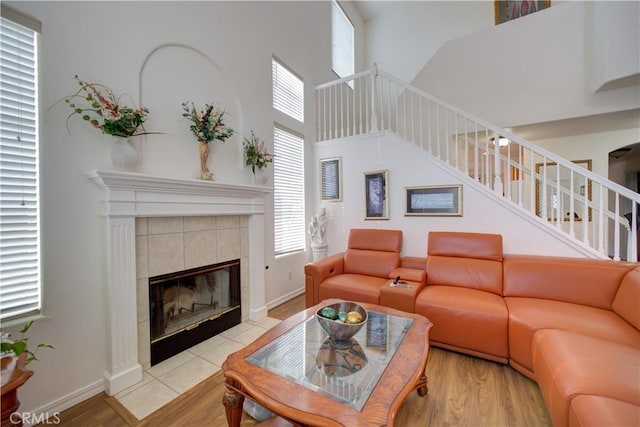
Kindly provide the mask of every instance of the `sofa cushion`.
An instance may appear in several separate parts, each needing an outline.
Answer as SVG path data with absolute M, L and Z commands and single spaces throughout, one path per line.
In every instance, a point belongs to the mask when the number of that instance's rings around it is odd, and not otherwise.
M 348 248 L 345 252 L 344 261 L 344 272 L 354 274 L 367 275 L 386 278 L 392 270 L 400 265 L 400 253 L 402 246 L 402 230 L 374 229 L 352 229 L 349 234 Z
M 394 252 L 399 253 L 402 248 L 402 230 L 377 229 L 351 229 L 349 235 L 347 248 L 352 249 L 370 250 L 377 251 Z
M 455 232 L 430 232 L 428 238 L 428 255 L 444 256 L 449 257 L 471 258 L 498 261 L 502 261 L 503 257 L 503 253 L 502 236 L 498 234 L 475 233 Z
M 554 425 L 563 427 L 569 423 L 569 408 L 572 400 L 577 396 L 586 394 L 607 397 L 640 406 L 640 388 L 638 384 L 640 376 L 640 348 L 620 344 L 604 339 L 562 330 L 545 329 L 535 332 L 533 343 L 533 358 L 535 377 Z
M 500 262 L 482 260 L 467 258 L 458 258 L 435 256 L 430 255 L 427 259 L 427 285 L 442 285 L 474 289 L 493 293 L 497 295 L 501 296 L 502 292 L 502 266 Z
M 580 395 L 573 398 L 570 405 L 569 422 L 569 427 L 600 427 L 605 426 L 636 427 L 640 425 L 640 406 L 630 403 L 605 397 L 592 395 Z
M 504 269 L 504 296 L 511 297 L 518 297 L 539 298 L 578 304 L 610 310 L 618 288 L 623 278 L 636 264 L 606 260 L 601 260 L 560 257 L 505 255 L 503 263 Z
M 620 316 L 636 328 L 636 329 L 640 330 L 640 309 L 639 305 L 640 297 L 640 266 L 638 266 L 624 277 L 620 285 L 612 306 L 613 310 Z
M 387 279 L 390 272 L 394 269 L 399 266 L 400 260 L 399 253 L 379 251 L 354 249 L 349 249 L 345 252 L 344 259 L 344 273 L 349 273 L 353 274 L 374 276 Z
M 426 262 L 427 278 L 427 285 L 442 285 L 476 289 L 491 292 L 497 295 L 502 295 L 502 280 L 503 270 L 501 262 L 502 258 L 502 240 L 501 235 L 474 233 L 442 232 L 430 232 L 428 238 L 428 254 Z
M 319 296 L 321 300 L 332 298 L 342 299 L 352 301 L 379 304 L 380 288 L 390 279 L 386 278 L 380 278 L 366 275 L 348 274 L 341 274 L 327 279 L 320 284 Z
M 416 299 L 415 312 L 429 318 L 434 325 L 430 332 L 430 340 L 436 345 L 440 343 L 463 350 L 468 350 L 485 355 L 495 356 L 491 359 L 505 362 L 508 357 L 507 335 L 508 313 L 503 298 L 494 294 L 474 289 L 444 286 L 428 286 L 420 292 Z
M 531 350 L 533 335 L 538 330 L 548 328 L 567 330 L 605 339 L 623 344 L 640 347 L 640 332 L 634 328 L 612 311 L 563 302 L 532 298 L 524 298 L 506 297 L 505 301 L 509 312 L 509 358 L 529 371 L 533 369 Z

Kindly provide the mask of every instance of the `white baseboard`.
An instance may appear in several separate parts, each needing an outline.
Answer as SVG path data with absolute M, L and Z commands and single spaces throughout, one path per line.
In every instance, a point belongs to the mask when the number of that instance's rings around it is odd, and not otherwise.
M 54 401 L 33 410 L 27 411 L 35 422 L 33 423 L 27 423 L 26 420 L 24 425 L 29 426 L 40 423 L 46 423 L 46 419 L 51 423 L 55 423 L 59 413 L 100 393 L 105 391 L 104 385 L 104 381 L 101 379 L 64 396 Z M 21 409 L 19 412 L 24 413 Z
M 268 310 L 269 309 L 271 309 L 295 297 L 305 293 L 305 288 L 303 287 L 288 293 L 278 298 L 267 303 Z

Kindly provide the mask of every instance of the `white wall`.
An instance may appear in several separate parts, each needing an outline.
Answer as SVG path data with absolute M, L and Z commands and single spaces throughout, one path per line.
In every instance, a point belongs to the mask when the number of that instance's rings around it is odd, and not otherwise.
M 180 117 L 180 101 L 219 102 L 230 110 L 229 122 L 240 134 L 225 143 L 213 142 L 210 166 L 218 182 L 251 184 L 250 171 L 242 166 L 241 137 L 252 129 L 272 147 L 272 128 L 275 118 L 271 102 L 271 59 L 274 54 L 305 79 L 305 109 L 312 118 L 313 86 L 334 79 L 330 69 L 330 2 L 6 2 L 11 6 L 42 22 L 40 81 L 42 111 L 78 88 L 72 76 L 109 85 L 116 92 L 129 94 L 137 104 L 141 99 L 152 112 L 146 130 L 166 132 L 135 142 L 142 158 L 136 172 L 169 177 L 194 178 L 198 170 L 197 145 Z M 31 343 L 46 342 L 56 346 L 32 366 L 36 373 L 20 391 L 21 410 L 60 408 L 73 403 L 80 396 L 101 391 L 106 354 L 105 276 L 106 272 L 105 225 L 101 217 L 103 193 L 87 177 L 88 171 L 111 168 L 109 158 L 110 139 L 72 117 L 69 134 L 64 122 L 69 109 L 63 103 L 41 115 L 42 266 L 45 316 L 30 331 Z M 273 201 L 266 202 L 265 262 L 271 266 L 266 277 L 266 302 L 303 288 L 303 264 L 311 255 L 305 252 L 290 260 L 273 259 Z M 301 126 L 310 147 L 315 123 L 311 119 Z M 144 62 L 154 50 L 169 43 L 188 47 L 163 49 L 150 57 L 142 73 Z M 295 274 L 291 281 L 280 280 L 290 268 Z
M 499 126 L 506 127 L 634 109 L 640 107 L 640 85 L 628 86 L 595 93 L 591 68 L 595 66 L 591 51 L 595 40 L 604 36 L 591 27 L 592 3 L 572 1 L 558 4 L 552 3 L 551 7 L 488 29 L 449 41 L 438 51 L 413 81 L 413 85 L 464 110 Z M 619 55 L 635 55 L 640 49 L 640 40 L 635 36 L 640 25 L 640 15 L 636 14 L 629 19 L 613 23 L 620 37 L 626 41 L 624 51 L 614 50 Z M 603 2 L 607 8 L 620 7 L 627 2 Z M 626 65 L 626 61 L 619 61 L 621 67 Z M 608 75 L 617 74 L 609 70 Z
M 365 22 L 365 69 L 375 62 L 380 69 L 404 81 L 410 82 L 446 41 L 494 26 L 494 1 L 384 1 L 376 2 L 375 8 L 383 11 L 379 15 Z
M 319 207 L 326 207 L 329 220 L 327 238 L 329 246 L 328 254 L 344 251 L 346 247 L 349 230 L 353 228 L 403 229 L 403 242 L 402 255 L 415 256 L 426 256 L 427 233 L 435 230 L 481 232 L 503 234 L 504 253 L 519 253 L 581 257 L 585 255 L 558 240 L 553 232 L 547 234 L 548 223 L 538 227 L 514 212 L 498 204 L 477 187 L 478 184 L 460 178 L 458 174 L 442 168 L 441 163 L 419 148 L 395 135 L 383 133 L 314 144 L 315 157 L 319 159 L 340 156 L 342 160 L 343 180 L 343 193 L 341 202 L 319 203 Z M 416 186 L 463 184 L 463 217 L 405 217 L 405 187 Z M 364 220 L 364 171 L 388 170 L 389 220 Z M 316 173 L 316 187 L 320 186 Z
M 591 26 L 590 52 L 590 76 L 593 82 L 590 88 L 594 90 L 606 90 L 614 88 L 640 84 L 640 49 L 638 45 L 640 38 L 640 27 L 637 23 L 640 19 L 640 2 L 634 1 L 616 2 L 613 8 L 611 2 L 595 2 L 591 4 L 586 17 Z

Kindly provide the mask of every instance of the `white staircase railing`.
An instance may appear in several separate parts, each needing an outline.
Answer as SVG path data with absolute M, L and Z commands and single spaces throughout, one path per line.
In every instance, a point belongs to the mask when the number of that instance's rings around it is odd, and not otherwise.
M 597 256 L 634 261 L 638 261 L 638 234 L 640 195 L 592 172 L 590 160 L 572 162 L 489 123 L 466 113 L 381 71 L 375 65 L 372 69 L 328 83 L 317 86 L 315 93 L 317 133 L 317 142 L 358 135 L 379 130 L 389 130 L 410 141 L 434 156 L 547 224 L 575 239 Z

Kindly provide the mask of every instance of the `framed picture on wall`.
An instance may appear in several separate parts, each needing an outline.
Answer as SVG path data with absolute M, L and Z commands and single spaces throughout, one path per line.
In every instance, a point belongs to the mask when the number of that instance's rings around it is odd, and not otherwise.
M 582 221 L 585 209 L 584 200 L 586 195 L 588 220 L 592 221 L 592 209 L 589 205 L 592 200 L 592 182 L 581 175 L 572 173 L 569 169 L 554 162 L 536 163 L 535 167 L 536 175 L 535 185 L 536 197 L 536 216 L 545 217 L 552 222 L 558 219 L 567 220 Z M 573 163 L 590 171 L 592 170 L 592 159 L 572 161 Z M 573 212 L 571 208 L 572 199 L 570 191 L 573 179 L 574 193 L 579 194 L 580 198 L 573 198 Z M 543 179 L 547 180 L 543 188 Z
M 495 23 L 496 25 L 524 16 L 549 7 L 552 1 L 548 0 L 534 1 L 536 0 L 494 0 Z
M 447 185 L 445 186 L 435 186 L 405 187 L 406 197 L 406 216 L 462 216 L 462 185 Z
M 321 200 L 332 202 L 341 201 L 341 188 L 342 182 L 341 159 L 339 156 L 334 158 L 320 159 L 320 166 Z
M 379 171 L 365 172 L 365 219 L 370 220 L 389 219 L 388 210 L 388 171 L 386 170 Z

